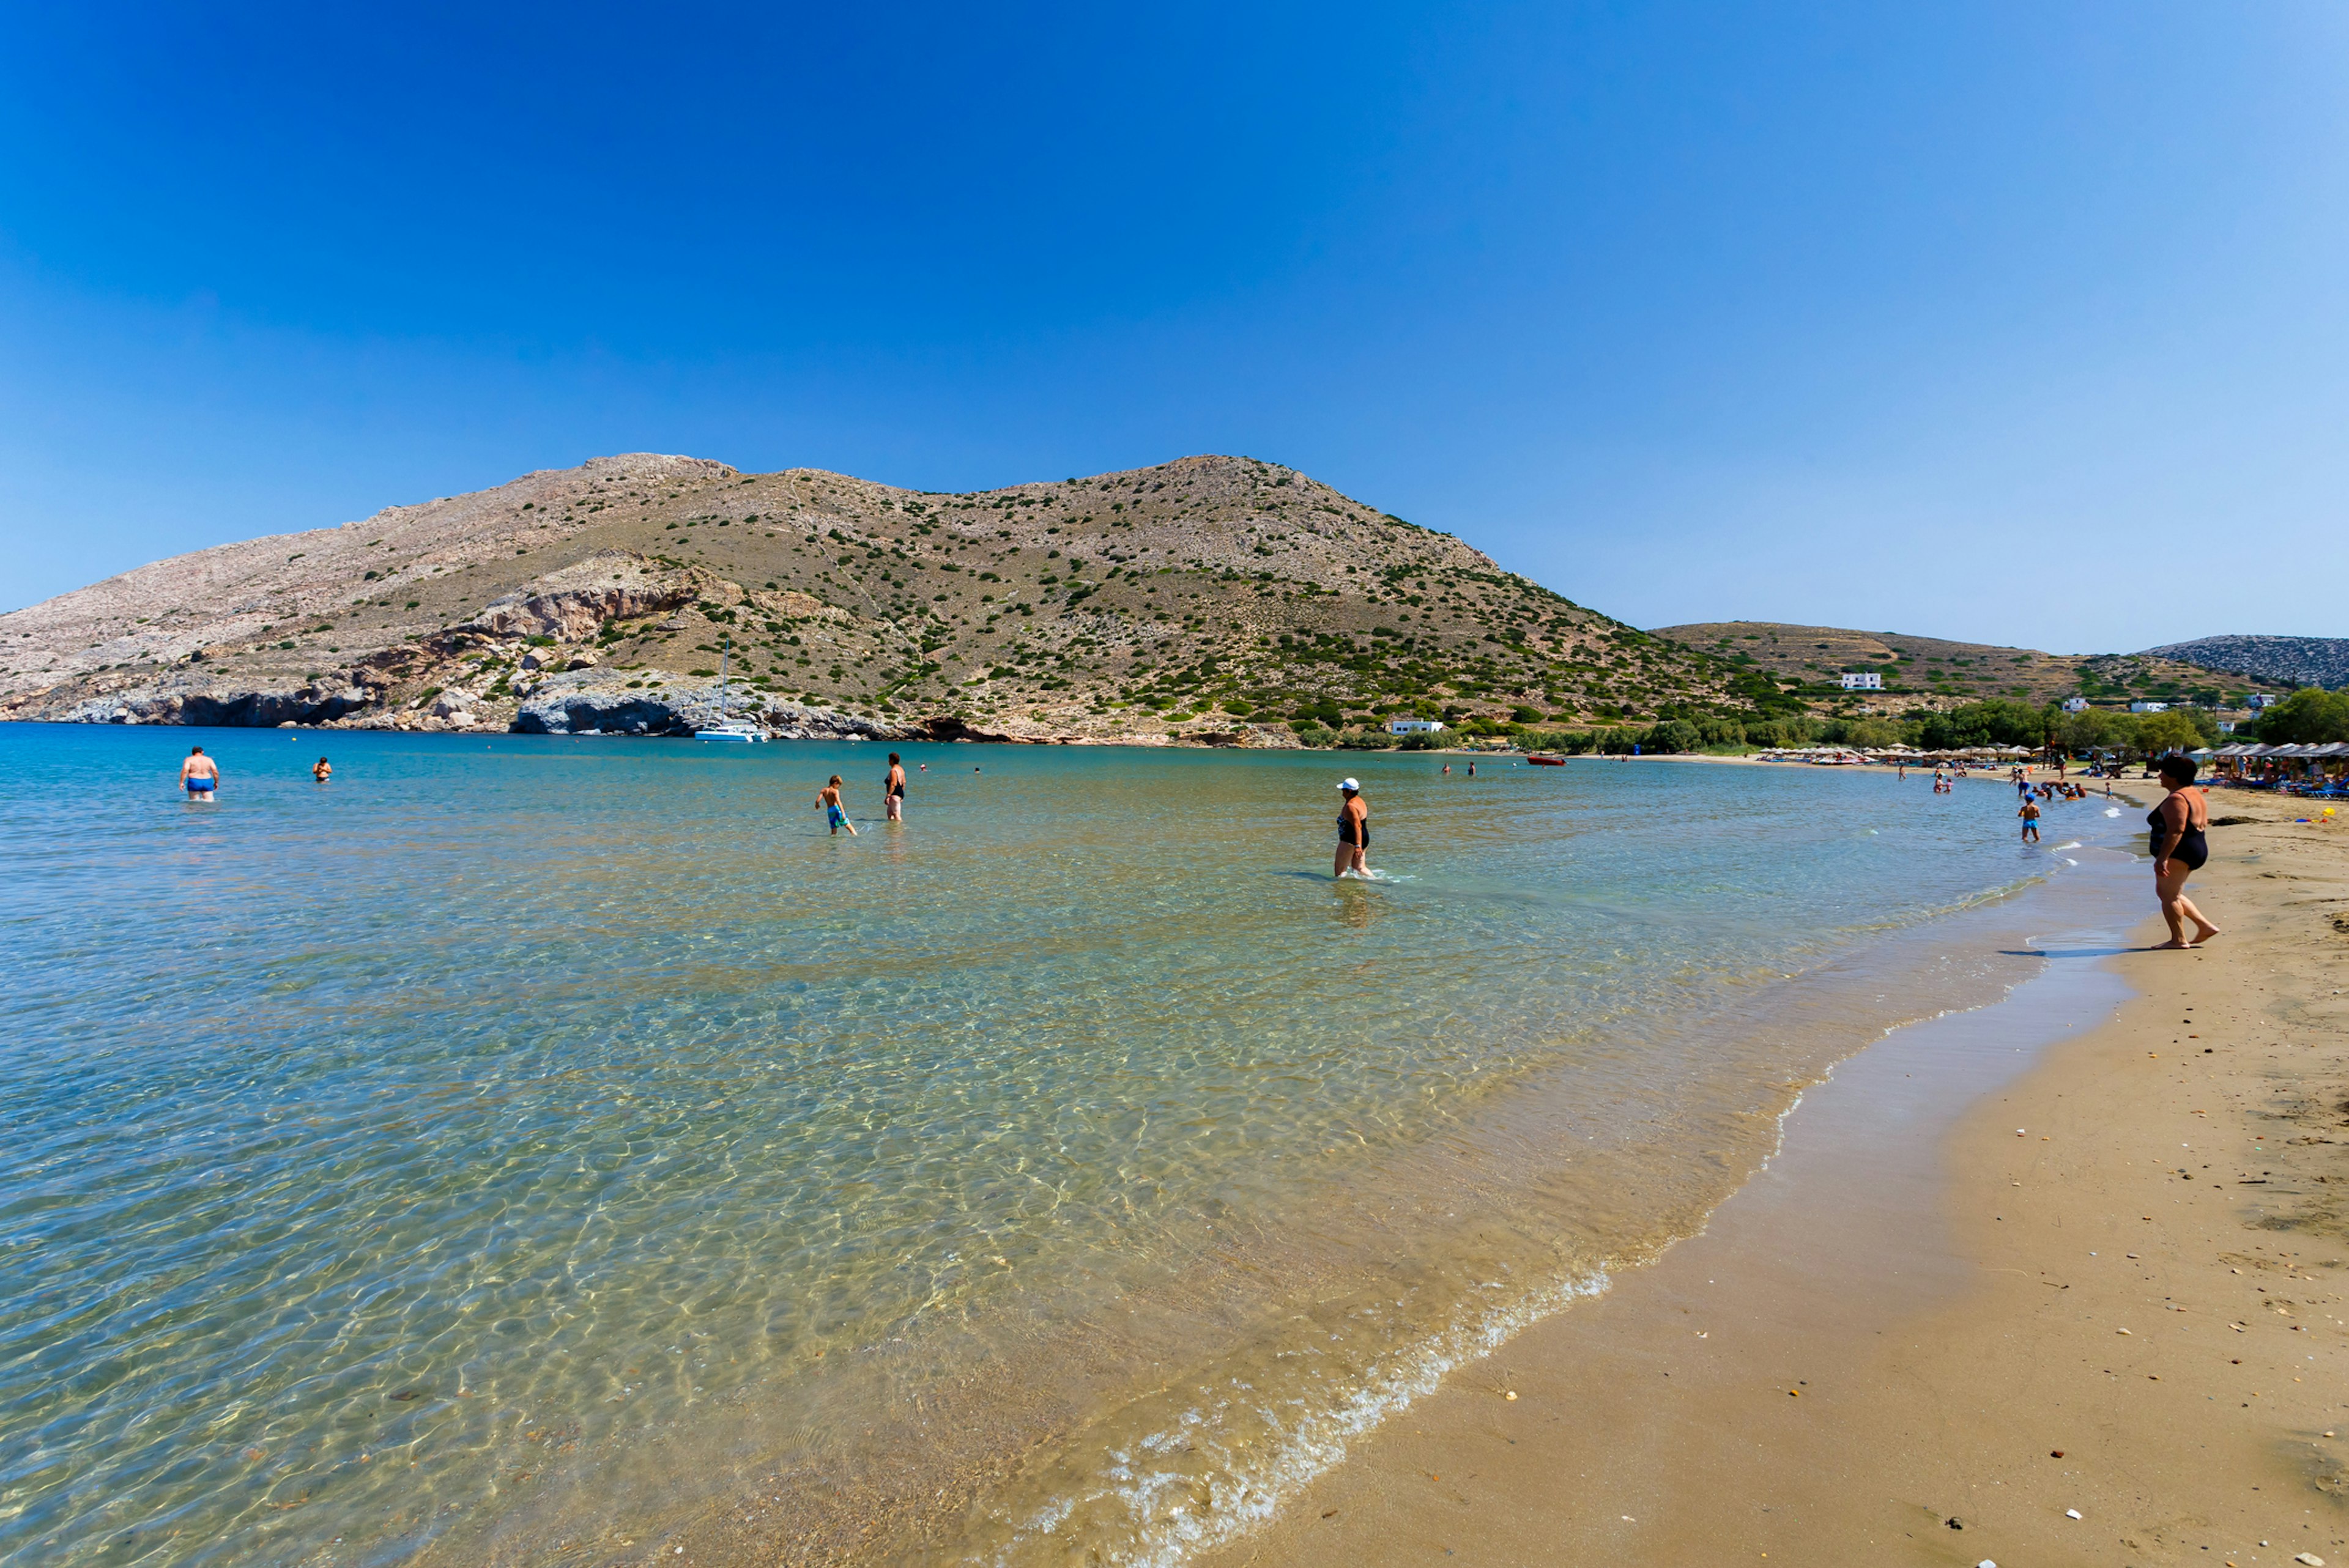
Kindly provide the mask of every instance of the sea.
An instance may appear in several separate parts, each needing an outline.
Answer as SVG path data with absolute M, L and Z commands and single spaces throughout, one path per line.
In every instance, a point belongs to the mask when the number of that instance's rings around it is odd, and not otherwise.
M 1445 754 L 905 744 L 905 820 L 881 820 L 886 746 L 0 725 L 0 1560 L 26 1564 L 781 1562 L 1181 1563 L 1240 1534 L 1411 1401 L 1694 1230 L 1775 1149 L 1783 1114 L 1833 1063 L 1906 1021 L 1994 1001 L 2040 960 L 1986 934 L 2126 824 L 2103 799 L 2050 807 L 2044 844 L 2019 843 L 2013 790 L 1977 779 L 1944 796 L 1888 769 L 1578 758 L 1560 768 Z M 1332 880 L 1339 779 L 1354 775 L 1371 808 L 1371 882 Z M 176 789 L 178 761 L 201 742 L 225 778 L 211 803 Z M 857 832 L 829 833 L 815 792 L 837 773 Z

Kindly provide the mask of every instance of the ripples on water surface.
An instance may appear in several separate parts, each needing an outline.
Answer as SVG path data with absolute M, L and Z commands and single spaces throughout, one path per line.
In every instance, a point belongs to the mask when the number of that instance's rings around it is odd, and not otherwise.
M 1985 786 L 1939 798 L 1877 774 L 1598 763 L 1442 775 L 1430 758 L 917 747 L 907 824 L 827 839 L 812 794 L 836 769 L 860 818 L 877 814 L 879 748 L 199 731 L 228 778 L 216 806 L 186 805 L 169 788 L 190 731 L 0 728 L 7 1098 L 0 1225 L 0 1556 L 32 1563 L 603 1560 L 669 1528 L 734 1529 L 762 1552 L 955 1550 L 1007 1560 L 1073 1542 L 1117 1560 L 1162 1559 L 1254 1510 L 1398 1395 L 1717 1200 L 1787 1064 L 1739 1043 L 1777 979 L 2049 868 L 2011 840 L 2011 796 Z M 1365 779 L 1385 887 L 1330 884 L 1337 775 Z

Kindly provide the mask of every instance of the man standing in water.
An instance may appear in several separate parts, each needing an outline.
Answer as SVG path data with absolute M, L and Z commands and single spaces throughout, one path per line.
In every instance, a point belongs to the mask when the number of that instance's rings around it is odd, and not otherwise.
M 885 785 L 886 820 L 894 822 L 902 821 L 902 805 L 905 793 L 907 779 L 899 754 L 892 752 L 889 756 L 889 768 Z
M 220 779 L 220 772 L 214 761 L 205 755 L 202 747 L 197 745 L 183 762 L 180 773 L 180 781 L 191 800 L 212 801 Z
M 1333 875 L 1341 879 L 1350 874 L 1366 878 L 1369 874 L 1366 859 L 1369 838 L 1367 823 L 1368 808 L 1361 797 L 1358 780 L 1349 777 L 1338 785 L 1343 798 L 1338 820 L 1338 844 Z

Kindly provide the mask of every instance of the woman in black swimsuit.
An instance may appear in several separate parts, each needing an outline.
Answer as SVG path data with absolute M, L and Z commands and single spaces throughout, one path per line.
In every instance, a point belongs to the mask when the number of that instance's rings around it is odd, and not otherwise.
M 1350 872 L 1357 876 L 1367 877 L 1366 855 L 1369 841 L 1367 820 L 1368 809 L 1361 795 L 1359 781 L 1350 777 L 1338 785 L 1344 799 L 1337 821 L 1338 834 L 1334 875 L 1341 879 Z
M 2208 801 L 2206 792 L 2193 785 L 2198 767 L 2190 758 L 2175 754 L 2159 759 L 2157 771 L 2168 794 L 2147 817 L 2159 904 L 2172 937 L 2163 947 L 2180 950 L 2194 947 L 2220 933 L 2183 893 L 2188 876 L 2207 862 Z M 2197 929 L 2192 942 L 2186 939 L 2184 923 L 2189 919 Z

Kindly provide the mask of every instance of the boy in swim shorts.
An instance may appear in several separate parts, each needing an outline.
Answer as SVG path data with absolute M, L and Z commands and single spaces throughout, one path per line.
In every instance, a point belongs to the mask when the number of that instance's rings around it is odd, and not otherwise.
M 843 827 L 854 837 L 858 832 L 846 817 L 842 793 L 843 781 L 840 775 L 833 775 L 824 789 L 819 792 L 819 802 L 825 809 L 832 836 L 836 836 Z

